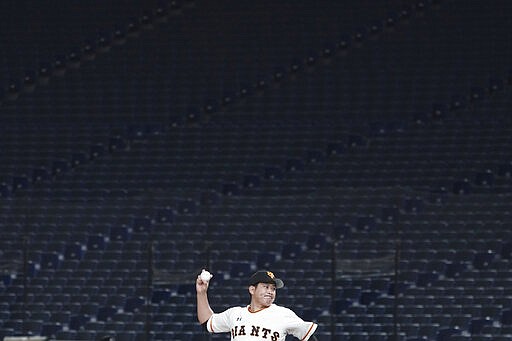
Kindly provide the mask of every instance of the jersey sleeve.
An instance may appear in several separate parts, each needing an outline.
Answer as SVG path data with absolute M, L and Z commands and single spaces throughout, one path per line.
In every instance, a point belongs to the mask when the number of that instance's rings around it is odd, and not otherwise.
M 233 313 L 235 308 L 231 308 L 219 313 L 215 313 L 211 316 L 207 322 L 206 329 L 207 327 L 208 332 L 212 333 L 216 333 L 231 332 L 231 317 Z
M 287 333 L 292 335 L 299 339 L 299 340 L 304 341 L 308 340 L 313 334 L 316 330 L 318 326 L 315 322 L 305 321 L 299 317 L 292 311 L 288 309 L 288 314 L 286 314 L 287 329 Z

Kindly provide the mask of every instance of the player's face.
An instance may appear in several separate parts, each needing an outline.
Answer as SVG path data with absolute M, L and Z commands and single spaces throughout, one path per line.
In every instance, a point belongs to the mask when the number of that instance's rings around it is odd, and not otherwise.
M 252 302 L 257 306 L 261 308 L 269 307 L 274 301 L 276 296 L 276 287 L 274 284 L 264 283 L 259 283 L 255 286 L 251 286 L 250 291 L 252 295 Z

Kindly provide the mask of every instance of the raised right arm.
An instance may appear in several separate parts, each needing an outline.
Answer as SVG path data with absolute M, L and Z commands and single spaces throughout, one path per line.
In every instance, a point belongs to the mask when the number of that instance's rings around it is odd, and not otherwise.
M 200 324 L 205 324 L 214 313 L 209 304 L 207 293 L 209 283 L 202 280 L 198 274 L 196 281 L 197 308 L 197 317 Z

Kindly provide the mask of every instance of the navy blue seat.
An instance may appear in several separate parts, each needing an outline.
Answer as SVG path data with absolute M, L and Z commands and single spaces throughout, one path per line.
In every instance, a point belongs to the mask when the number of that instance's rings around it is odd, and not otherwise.
M 98 321 L 107 321 L 111 319 L 117 311 L 117 308 L 113 306 L 104 306 L 98 308 L 96 314 L 97 312 L 96 317 Z
M 496 255 L 490 249 L 489 251 L 483 252 L 482 252 L 475 254 L 473 261 L 473 266 L 478 269 L 483 269 L 487 268 L 494 259 Z
M 171 293 L 169 290 L 163 289 L 161 290 L 155 290 L 152 292 L 152 296 L 151 301 L 156 304 L 163 304 L 167 303 L 170 297 Z
M 160 208 L 156 211 L 155 218 L 156 221 L 162 223 L 171 223 L 174 219 L 174 212 L 172 208 L 168 207 L 163 207 L 165 208 Z
M 128 240 L 130 236 L 129 234 L 128 227 L 124 226 L 112 226 L 110 230 L 110 239 L 113 241 L 124 241 Z
M 152 220 L 148 217 L 137 217 L 133 219 L 132 226 L 134 233 L 147 233 L 151 230 L 152 224 Z
M 326 247 L 327 241 L 325 236 L 320 234 L 313 234 L 308 237 L 306 244 L 308 248 L 309 249 L 322 250 Z
M 88 320 L 88 318 L 82 314 L 76 314 L 70 316 L 69 327 L 72 330 L 77 331 L 81 329 L 81 327 L 85 325 L 85 324 Z
M 436 338 L 437 341 L 448 341 L 452 335 L 458 334 L 461 332 L 458 329 L 449 327 L 443 327 L 438 330 Z
M 501 323 L 505 325 L 512 325 L 512 309 L 504 309 L 501 316 Z
M 1 328 L 13 330 L 17 333 L 18 333 L 22 330 L 23 326 L 23 320 L 19 319 L 11 319 L 4 321 Z
M 126 301 L 124 306 L 124 310 L 128 312 L 134 312 L 139 310 L 142 309 L 145 303 L 145 298 L 141 297 L 129 297 Z
M 136 332 L 132 331 L 123 331 L 115 334 L 115 338 L 116 340 L 127 341 L 134 341 L 136 337 Z
M 56 335 L 55 335 L 57 339 L 66 340 L 71 340 L 76 338 L 76 332 L 74 331 L 70 331 L 60 330 L 58 331 L 57 331 Z
M 29 334 L 30 335 L 39 335 L 42 333 L 43 323 L 42 321 L 38 320 L 33 320 L 29 319 L 24 321 L 23 324 L 22 330 Z
M 75 336 L 74 338 L 78 340 L 92 340 L 96 338 L 97 332 L 93 330 L 85 331 L 87 330 L 79 330 L 81 331 L 76 331 Z
M 283 246 L 282 251 L 282 257 L 285 259 L 295 259 L 299 257 L 302 253 L 302 245 L 298 243 L 288 243 Z
M 55 253 L 43 253 L 41 256 L 41 268 L 46 269 L 56 269 L 58 268 L 60 263 L 59 254 Z
M 359 302 L 364 305 L 368 305 L 375 302 L 376 300 L 382 293 L 374 291 L 366 291 L 366 290 L 361 292 L 361 296 L 360 297 Z
M 256 263 L 259 269 L 268 269 L 272 268 L 272 266 L 276 261 L 276 255 L 273 253 L 263 252 L 265 253 L 259 253 L 257 256 Z
M 234 262 L 231 264 L 230 271 L 230 276 L 234 278 L 242 278 L 247 276 L 250 275 L 250 274 L 252 270 L 250 262 Z
M 62 324 L 58 323 L 44 323 L 42 326 L 41 331 L 41 335 L 50 338 L 52 338 L 56 337 L 57 333 L 63 328 Z
M 501 257 L 508 259 L 512 259 L 512 242 L 508 241 L 510 242 L 507 242 L 503 243 L 501 251 Z
M 88 236 L 87 245 L 87 249 L 90 250 L 104 250 L 105 248 L 105 237 L 102 235 L 90 235 Z

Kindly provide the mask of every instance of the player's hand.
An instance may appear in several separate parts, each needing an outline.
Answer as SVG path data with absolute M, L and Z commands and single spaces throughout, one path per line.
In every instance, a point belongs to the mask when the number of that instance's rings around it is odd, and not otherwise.
M 200 277 L 200 275 L 198 275 L 196 279 L 196 290 L 198 294 L 205 293 L 207 292 L 209 284 L 209 282 L 203 281 Z

